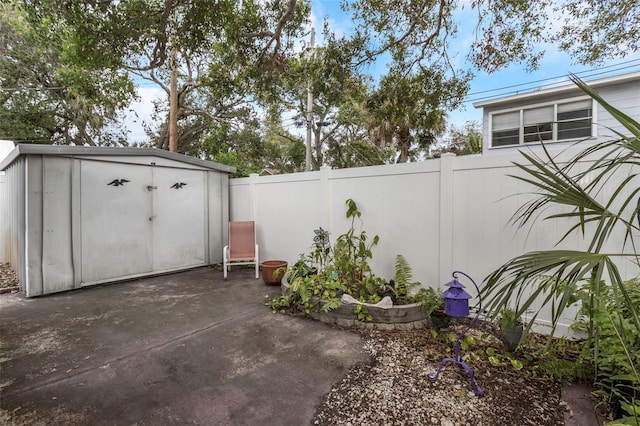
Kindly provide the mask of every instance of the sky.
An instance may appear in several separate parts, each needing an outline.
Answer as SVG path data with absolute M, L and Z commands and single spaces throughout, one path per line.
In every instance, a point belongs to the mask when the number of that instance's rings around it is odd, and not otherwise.
M 448 123 L 461 127 L 466 121 L 482 122 L 482 110 L 473 107 L 473 102 L 546 88 L 556 85 L 569 85 L 568 74 L 573 72 L 586 81 L 627 73 L 640 71 L 640 52 L 615 61 L 611 61 L 598 66 L 585 66 L 573 64 L 572 58 L 566 53 L 560 51 L 553 45 L 543 46 L 545 53 L 538 69 L 527 73 L 525 64 L 515 64 L 492 74 L 478 71 L 470 83 L 470 91 L 466 97 L 462 108 L 448 113 Z M 338 35 L 351 33 L 354 25 L 346 14 L 340 10 L 340 0 L 312 0 L 312 24 L 316 32 L 316 45 L 322 45 L 322 36 L 323 18 L 327 18 L 331 27 Z M 145 141 L 146 136 L 142 128 L 142 122 L 149 122 L 153 107 L 152 100 L 159 98 L 163 99 L 167 97 L 160 89 L 148 84 L 142 84 L 138 89 L 140 100 L 131 105 L 137 116 L 130 115 L 125 123 L 130 131 L 130 142 Z M 465 69 L 471 67 L 466 60 L 466 55 L 473 40 L 474 12 L 468 8 L 459 12 L 458 22 L 468 23 L 459 27 L 458 35 L 452 42 L 451 59 L 455 66 Z M 387 65 L 381 60 L 367 70 L 374 78 L 384 73 Z

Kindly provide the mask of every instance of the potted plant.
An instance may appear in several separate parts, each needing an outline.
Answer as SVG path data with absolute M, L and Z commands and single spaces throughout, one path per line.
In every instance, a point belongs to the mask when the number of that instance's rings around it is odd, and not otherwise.
M 260 263 L 262 274 L 263 281 L 268 285 L 280 285 L 286 271 L 288 265 L 286 261 L 280 260 L 268 260 Z
M 503 342 L 507 350 L 512 351 L 516 349 L 522 339 L 523 331 L 523 325 L 522 320 L 515 310 L 507 306 L 500 311 L 499 323 L 501 339 Z

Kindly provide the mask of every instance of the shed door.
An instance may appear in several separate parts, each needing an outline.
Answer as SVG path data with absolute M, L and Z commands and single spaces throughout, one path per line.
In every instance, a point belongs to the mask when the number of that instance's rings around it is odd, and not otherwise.
M 204 171 L 158 167 L 153 169 L 154 176 L 153 221 L 153 263 L 154 271 L 161 271 L 205 265 L 207 236 L 205 208 L 206 192 L 205 179 L 206 175 Z
M 152 171 L 150 167 L 127 164 L 82 161 L 80 183 L 81 251 L 82 283 L 94 283 L 114 278 L 147 273 L 153 271 L 152 258 L 152 231 L 153 227 L 151 193 L 147 187 L 152 181 Z
M 83 160 L 81 164 L 81 252 L 81 284 L 92 284 L 122 278 L 206 265 L 208 241 L 206 206 L 206 172 L 197 170 L 129 164 L 111 163 Z

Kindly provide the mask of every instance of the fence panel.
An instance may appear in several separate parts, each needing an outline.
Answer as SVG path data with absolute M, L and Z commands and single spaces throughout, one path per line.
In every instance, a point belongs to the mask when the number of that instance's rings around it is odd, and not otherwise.
M 510 176 L 521 173 L 513 163 L 526 160 L 518 153 L 507 153 L 503 155 L 457 157 L 450 155 L 424 162 L 337 170 L 326 168 L 315 172 L 261 177 L 253 174 L 250 178 L 230 179 L 231 220 L 256 220 L 262 259 L 282 259 L 294 263 L 301 253 L 310 251 L 314 230 L 321 226 L 330 232 L 332 241 L 349 228 L 350 223 L 345 217 L 347 198 L 355 200 L 362 214 L 362 227 L 372 239 L 377 234 L 381 241 L 373 251 L 372 268 L 376 275 L 390 279 L 394 273 L 394 262 L 397 254 L 404 255 L 412 267 L 415 279 L 425 285 L 439 288 L 450 279 L 452 270 L 461 270 L 474 277 L 479 284 L 493 271 L 510 259 L 528 251 L 558 248 L 571 249 L 586 249 L 588 242 L 577 231 L 557 245 L 571 223 L 563 220 L 541 221 L 519 230 L 509 221 L 519 207 L 533 196 L 531 186 Z M 613 234 L 606 246 L 614 252 L 623 248 L 624 235 Z M 625 177 L 622 171 L 614 180 L 605 183 L 599 197 L 607 199 L 610 188 Z M 620 265 L 624 277 L 637 276 L 638 270 L 632 261 Z M 561 332 L 573 321 L 574 312 L 569 310 L 562 322 Z M 543 329 L 551 314 L 546 310 L 538 322 Z M 564 155 L 571 156 L 577 150 L 565 150 Z M 559 210 L 552 205 L 545 215 Z

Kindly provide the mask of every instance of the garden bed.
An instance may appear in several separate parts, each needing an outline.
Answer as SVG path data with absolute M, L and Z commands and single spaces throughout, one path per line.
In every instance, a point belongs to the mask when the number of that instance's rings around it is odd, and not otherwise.
M 321 311 L 322 301 L 318 301 L 313 312 L 309 315 L 314 319 L 325 323 L 337 325 L 341 327 L 372 330 L 374 329 L 387 331 L 398 330 L 406 331 L 416 329 L 422 329 L 429 326 L 429 321 L 422 310 L 421 305 L 417 303 L 402 305 L 395 305 L 390 308 L 383 308 L 372 306 L 366 306 L 367 310 L 372 317 L 371 321 L 364 321 L 358 320 L 357 315 L 354 311 L 355 304 L 343 304 L 338 307 L 327 312 Z M 289 284 L 285 277 L 282 281 L 282 295 L 286 294 L 289 290 Z

